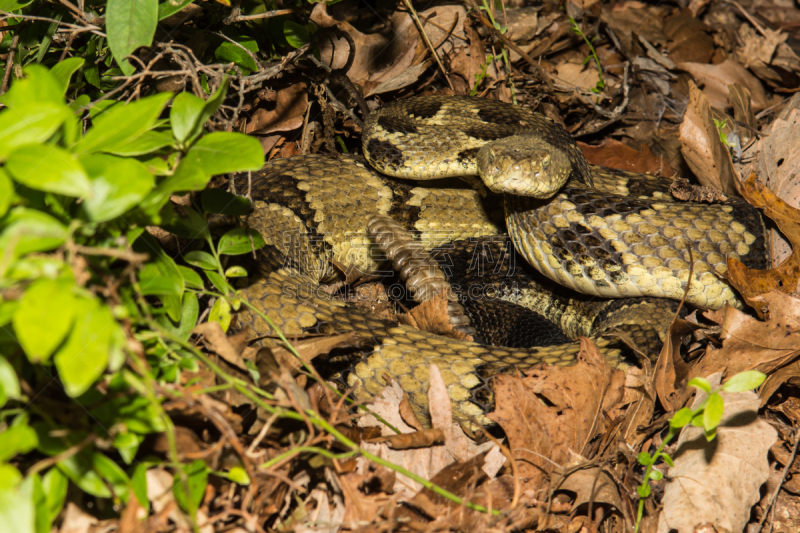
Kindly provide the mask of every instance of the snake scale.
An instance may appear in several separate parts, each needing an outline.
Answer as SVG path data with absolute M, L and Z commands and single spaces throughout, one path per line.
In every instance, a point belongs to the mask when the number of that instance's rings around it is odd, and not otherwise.
M 713 309 L 742 303 L 725 280 L 726 256 L 739 259 L 751 268 L 766 268 L 764 225 L 758 211 L 742 201 L 707 205 L 673 201 L 664 180 L 650 175 L 616 171 L 589 165 L 568 133 L 548 118 L 517 106 L 471 97 L 428 96 L 389 103 L 366 117 L 363 134 L 364 157 L 346 154 L 330 157 L 313 155 L 274 160 L 252 176 L 234 176 L 236 190 L 250 190 L 256 208 L 246 221 L 263 235 L 267 243 L 259 271 L 243 294 L 289 336 L 353 332 L 351 345 L 336 350 L 320 364 L 358 396 L 366 398 L 379 392 L 389 375 L 402 385 L 419 417 L 426 418 L 429 364 L 439 366 L 453 402 L 455 418 L 487 425 L 486 412 L 492 409 L 491 377 L 498 372 L 543 363 L 566 365 L 574 363 L 580 335 L 592 336 L 610 364 L 620 364 L 622 344 L 600 334 L 616 328 L 646 346 L 674 314 L 674 307 L 648 298 L 637 303 L 632 297 L 683 298 L 696 307 Z M 367 232 L 367 219 L 377 214 L 390 216 L 456 272 L 469 269 L 467 277 L 497 287 L 501 298 L 482 298 L 473 308 L 473 321 L 483 322 L 487 315 L 512 316 L 519 305 L 556 324 L 571 341 L 536 347 L 494 346 L 445 337 L 383 320 L 335 299 L 319 285 L 363 275 L 388 273 L 384 254 Z M 514 274 L 524 273 L 524 290 L 485 275 L 485 238 L 506 233 L 523 264 Z M 240 312 L 238 322 L 264 337 L 273 333 L 259 317 Z M 565 297 L 559 290 L 544 289 L 543 276 L 581 294 Z M 509 267 L 492 264 L 492 273 L 510 276 Z M 594 297 L 627 298 L 609 302 Z M 520 319 L 522 329 L 532 321 Z

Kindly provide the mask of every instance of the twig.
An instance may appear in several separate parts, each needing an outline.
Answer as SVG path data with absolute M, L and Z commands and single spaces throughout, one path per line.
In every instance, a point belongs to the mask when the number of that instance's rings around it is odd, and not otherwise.
M 34 464 L 26 473 L 26 475 L 31 475 L 71 457 L 78 453 L 87 446 L 97 440 L 98 436 L 94 434 L 90 434 L 80 442 L 53 456 L 41 460 Z
M 584 96 L 582 92 L 576 92 L 583 102 L 590 104 L 599 115 L 609 118 L 607 120 L 583 131 L 578 135 L 587 135 L 599 131 L 614 122 L 620 119 L 629 102 L 629 85 L 628 81 L 629 67 L 630 63 L 626 61 L 624 64 L 623 87 L 623 102 L 610 112 L 605 110 L 594 103 L 591 99 Z
M 409 0 L 402 0 L 411 14 L 413 19 L 415 22 L 426 45 L 433 56 L 439 68 L 446 80 L 450 89 L 455 91 L 455 89 L 446 70 L 443 65 L 435 48 L 431 42 L 418 16 L 416 11 Z
M 237 14 L 226 17 L 222 22 L 227 25 L 237 22 L 257 20 L 270 18 L 294 13 L 295 9 L 283 9 L 281 10 L 275 10 L 253 15 L 241 15 Z
M 0 94 L 4 94 L 8 88 L 10 79 L 10 76 L 13 69 L 14 59 L 16 54 L 16 50 L 20 39 L 20 32 L 16 32 L 11 43 L 3 77 L 2 82 L 0 85 Z
M 764 510 L 761 520 L 760 519 L 756 533 L 759 533 L 762 529 L 770 510 L 777 498 L 780 490 L 785 481 L 791 467 L 796 457 L 798 450 L 798 445 L 800 445 L 800 432 L 795 432 L 795 440 L 791 456 L 784 468 L 780 481 L 776 487 L 772 496 L 768 504 Z

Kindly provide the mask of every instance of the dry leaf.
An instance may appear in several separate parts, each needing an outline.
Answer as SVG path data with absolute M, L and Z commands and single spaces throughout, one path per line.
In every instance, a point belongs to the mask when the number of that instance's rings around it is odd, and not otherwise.
M 674 63 L 691 62 L 702 64 L 709 63 L 714 53 L 714 41 L 709 32 L 710 28 L 700 20 L 692 16 L 683 13 L 679 13 L 668 18 L 664 22 L 664 34 L 670 39 L 667 47 L 670 58 Z
M 426 68 L 418 66 L 429 52 L 422 42 L 418 29 L 409 13 L 396 11 L 386 21 L 386 30 L 380 33 L 366 34 L 360 32 L 347 22 L 337 20 L 328 13 L 328 7 L 325 2 L 317 4 L 312 12 L 311 20 L 322 28 L 336 27 L 350 36 L 355 44 L 355 58 L 347 75 L 352 82 L 363 87 L 363 93 L 367 96 L 388 90 L 395 90 L 413 84 Z M 466 11 L 462 6 L 438 6 L 418 13 L 427 34 L 440 56 L 453 56 L 459 49 L 467 47 L 468 38 L 464 28 L 467 20 Z M 350 49 L 345 39 L 332 36 L 320 42 L 319 48 L 322 62 L 334 68 L 343 68 Z M 423 46 L 423 53 L 418 57 L 417 50 Z
M 753 391 L 739 393 L 719 392 L 724 401 L 724 414 L 713 441 L 707 442 L 702 429 L 689 425 L 684 428 L 679 439 L 676 453 L 672 455 L 675 466 L 669 470 L 662 504 L 664 508 L 660 514 L 658 532 L 665 533 L 674 530 L 680 533 L 694 533 L 695 526 L 706 523 L 713 524 L 717 531 L 742 531 L 750 519 L 752 506 L 760 499 L 759 489 L 771 474 L 766 454 L 777 439 L 777 431 L 757 415 L 760 399 Z M 692 408 L 696 408 L 706 397 L 706 393 L 699 391 Z M 720 374 L 716 374 L 716 384 L 719 384 Z
M 761 209 L 766 216 L 773 220 L 792 245 L 793 253 L 784 263 L 772 269 L 762 271 L 751 269 L 735 259 L 727 258 L 727 275 L 729 282 L 735 287 L 745 300 L 750 305 L 763 317 L 761 307 L 754 297 L 775 290 L 788 293 L 796 292 L 800 278 L 800 210 L 793 208 L 775 195 L 763 185 L 755 180 L 755 175 L 751 174 L 741 187 L 744 198 L 752 205 Z
M 464 333 L 453 328 L 450 322 L 450 317 L 447 309 L 448 303 L 447 299 L 438 295 L 432 299 L 424 302 L 411 309 L 409 313 L 398 315 L 398 320 L 403 323 L 413 327 L 417 329 L 451 337 L 456 339 L 472 341 L 472 337 Z
M 203 335 L 205 341 L 209 348 L 215 352 L 227 362 L 240 368 L 245 369 L 246 367 L 240 351 L 236 349 L 224 332 L 218 322 L 207 322 L 197 325 L 192 331 L 193 334 Z
M 649 173 L 667 177 L 672 176 L 674 172 L 668 163 L 663 157 L 655 156 L 647 145 L 642 145 L 641 152 L 619 141 L 610 138 L 597 145 L 589 145 L 581 142 L 577 142 L 583 154 L 591 164 L 617 169 L 640 173 Z
M 364 443 L 364 449 L 393 463 L 398 464 L 425 479 L 430 479 L 444 467 L 463 457 L 472 457 L 485 452 L 491 452 L 498 447 L 492 441 L 477 445 L 466 436 L 460 426 L 453 423 L 451 414 L 446 424 L 442 414 L 451 411 L 450 398 L 438 367 L 430 365 L 430 382 L 429 401 L 437 423 L 444 424 L 440 428 L 445 436 L 445 446 L 433 446 L 425 448 L 402 450 L 392 450 L 385 444 Z M 405 423 L 400 414 L 400 406 L 405 394 L 399 384 L 393 382 L 377 395 L 370 405 L 370 410 L 384 419 L 405 435 L 417 431 Z M 405 500 L 411 499 L 422 487 L 412 480 L 402 475 L 398 474 L 393 491 Z M 384 437 L 397 434 L 378 421 L 373 415 L 368 413 L 357 421 L 360 427 L 380 426 Z M 370 463 L 359 456 L 358 461 L 358 474 L 366 475 Z M 498 467 L 495 460 L 484 474 L 493 477 L 502 464 Z
M 599 467 L 579 469 L 571 473 L 562 481 L 560 477 L 554 477 L 552 484 L 557 491 L 568 491 L 574 493 L 573 508 L 589 502 L 610 504 L 619 510 L 623 510 L 623 505 L 619 490 L 613 479 Z
M 718 130 L 713 120 L 709 104 L 704 95 L 693 83 L 689 82 L 690 95 L 686 111 L 679 129 L 681 145 L 681 152 L 687 163 L 702 185 L 713 187 L 727 193 L 736 193 L 736 185 L 731 157 L 727 148 L 721 143 Z
M 705 312 L 706 317 L 720 324 L 722 345 L 721 349 L 707 348 L 705 356 L 692 369 L 689 377 L 701 377 L 717 372 L 723 371 L 730 376 L 745 370 L 758 370 L 768 374 L 785 365 L 800 353 L 800 300 L 779 292 L 774 291 L 759 297 L 760 303 L 769 310 L 767 322 L 762 322 L 734 308 L 727 307 L 715 312 Z
M 306 509 L 313 501 L 314 509 L 307 513 L 304 521 L 294 524 L 293 529 L 297 533 L 335 533 L 340 530 L 345 516 L 345 507 L 344 502 L 339 494 L 333 493 L 333 504 L 329 503 L 329 492 L 324 484 L 320 484 L 320 488 L 315 488 L 309 495 L 304 502 Z
M 250 118 L 245 127 L 244 133 L 263 135 L 279 131 L 291 131 L 302 126 L 308 103 L 308 88 L 306 82 L 299 82 L 279 90 L 274 100 L 261 102 L 257 108 L 250 113 Z
M 751 74 L 735 61 L 730 58 L 717 65 L 706 64 L 691 62 L 682 62 L 677 64 L 678 68 L 689 72 L 699 85 L 704 85 L 703 92 L 706 96 L 710 105 L 719 109 L 725 109 L 729 107 L 728 98 L 728 86 L 737 83 L 745 87 L 750 91 L 752 98 L 752 105 L 755 112 L 767 108 L 771 103 L 758 79 Z
M 548 367 L 532 370 L 527 378 L 519 378 L 501 374 L 494 378 L 495 411 L 487 416 L 499 424 L 506 433 L 512 453 L 516 457 L 520 476 L 526 485 L 538 490 L 542 488 L 548 474 L 569 463 L 574 454 L 580 454 L 587 442 L 596 435 L 604 433 L 608 422 L 603 414 L 621 400 L 625 374 L 609 367 L 590 340 L 581 337 L 581 348 L 576 366 L 568 367 Z
M 800 95 L 795 95 L 785 110 L 765 129 L 764 134 L 753 147 L 745 152 L 744 159 L 749 161 L 739 166 L 743 176 L 752 169 L 775 195 L 794 208 L 800 208 L 800 182 L 797 178 L 800 174 L 800 143 L 795 142 L 800 136 Z M 769 246 L 773 265 L 779 265 L 791 255 L 791 247 L 777 230 L 771 229 Z M 755 163 L 750 162 L 754 153 Z
M 655 365 L 653 383 L 660 402 L 667 411 L 674 411 L 682 407 L 686 399 L 686 389 L 680 387 L 690 370 L 681 356 L 680 349 L 683 341 L 697 326 L 684 320 L 676 319 L 671 324 L 661 352 Z

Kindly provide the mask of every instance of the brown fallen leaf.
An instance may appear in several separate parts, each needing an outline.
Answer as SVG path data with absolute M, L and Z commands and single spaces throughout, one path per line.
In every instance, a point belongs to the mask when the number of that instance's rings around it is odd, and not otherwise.
M 256 108 L 249 113 L 249 118 L 246 123 L 244 133 L 263 135 L 275 132 L 293 130 L 302 126 L 308 103 L 308 85 L 304 82 L 299 82 L 279 90 L 274 97 L 268 101 L 260 102 Z
M 707 441 L 702 429 L 689 425 L 684 428 L 678 441 L 678 448 L 672 456 L 675 466 L 669 469 L 659 520 L 658 533 L 673 531 L 680 533 L 694 533 L 695 527 L 709 522 L 719 531 L 743 531 L 750 518 L 752 505 L 760 500 L 759 488 L 769 478 L 770 470 L 767 453 L 777 438 L 777 431 L 765 421 L 758 417 L 759 398 L 753 391 L 739 393 L 720 392 L 724 402 L 724 413 L 714 440 Z M 706 399 L 706 392 L 699 391 L 691 408 L 695 408 Z M 709 378 L 713 385 L 719 385 L 721 373 Z
M 450 317 L 447 309 L 448 303 L 447 299 L 438 295 L 433 298 L 422 303 L 411 309 L 409 313 L 401 314 L 397 317 L 400 322 L 408 325 L 417 329 L 451 337 L 455 339 L 473 341 L 471 336 L 455 329 L 450 322 Z
M 710 61 L 714 53 L 714 40 L 709 33 L 710 28 L 699 19 L 682 12 L 669 17 L 664 21 L 663 30 L 665 35 L 669 40 L 667 47 L 670 59 L 675 63 L 686 62 L 693 62 L 701 64 L 705 64 Z
M 452 412 L 447 389 L 438 367 L 431 365 L 430 370 L 429 403 L 435 423 L 444 425 L 434 427 L 442 430 L 445 436 L 445 445 L 403 450 L 394 450 L 382 443 L 364 443 L 364 449 L 393 463 L 401 466 L 425 479 L 430 479 L 445 467 L 462 458 L 469 458 L 488 451 L 487 458 L 502 455 L 496 444 L 490 441 L 477 445 L 466 436 L 460 426 L 452 422 L 452 413 L 445 425 L 444 418 L 447 412 Z M 400 406 L 405 394 L 397 382 L 393 382 L 376 395 L 370 406 L 370 411 L 381 417 L 404 434 L 410 434 L 416 431 L 404 421 L 400 413 Z M 392 492 L 407 500 L 411 499 L 422 487 L 411 479 L 399 474 Z M 369 412 L 358 420 L 359 427 L 380 426 L 384 437 L 397 434 L 381 423 Z M 486 463 L 491 468 L 483 474 L 494 478 L 502 465 L 502 461 L 492 460 Z M 357 472 L 362 475 L 367 475 L 370 467 L 368 462 L 359 456 Z
M 670 326 L 668 334 L 654 368 L 653 384 L 659 400 L 664 408 L 669 411 L 675 411 L 682 407 L 688 397 L 686 389 L 681 386 L 690 371 L 690 369 L 683 360 L 680 351 L 683 340 L 696 329 L 699 329 L 696 325 L 684 320 L 676 319 Z
M 523 486 L 538 490 L 544 489 L 550 473 L 568 464 L 575 454 L 581 454 L 585 446 L 595 435 L 604 433 L 609 422 L 603 414 L 617 404 L 622 398 L 624 373 L 611 368 L 600 355 L 592 342 L 581 337 L 581 348 L 576 365 L 569 367 L 546 367 L 532 370 L 525 379 L 502 374 L 494 377 L 495 411 L 487 416 L 499 424 L 506 433 L 512 453 L 516 459 Z
M 727 193 L 736 193 L 736 187 L 735 174 L 730 154 L 727 148 L 721 143 L 718 130 L 714 123 L 709 103 L 704 94 L 690 80 L 689 85 L 690 92 L 688 105 L 679 129 L 681 145 L 681 152 L 690 168 L 702 185 L 713 187 Z
M 763 134 L 743 155 L 742 162 L 739 166 L 742 175 L 747 175 L 750 171 L 755 172 L 771 191 L 789 205 L 795 208 L 800 208 L 800 181 L 796 179 L 800 172 L 800 143 L 795 142 L 800 136 L 800 94 L 796 94 L 769 126 L 763 129 Z M 769 243 L 772 265 L 779 265 L 790 256 L 792 248 L 778 231 L 771 229 Z
M 741 187 L 742 194 L 749 203 L 761 209 L 766 216 L 773 220 L 792 245 L 793 252 L 789 259 L 777 267 L 766 270 L 757 270 L 751 269 L 735 259 L 727 258 L 727 276 L 729 281 L 739 292 L 745 300 L 750 305 L 763 317 L 764 311 L 755 297 L 773 290 L 789 293 L 796 292 L 800 278 L 800 210 L 793 208 L 775 195 L 762 184 L 756 181 L 755 175 L 751 174 Z
M 218 322 L 206 322 L 197 325 L 192 331 L 193 334 L 203 335 L 205 341 L 209 348 L 215 352 L 227 362 L 245 370 L 246 366 L 240 350 L 237 350 L 223 330 Z
M 672 176 L 674 172 L 667 161 L 662 157 L 655 156 L 647 145 L 642 145 L 642 149 L 639 151 L 615 139 L 608 139 L 597 145 L 589 145 L 581 142 L 577 142 L 583 154 L 591 164 L 617 169 L 640 173 L 649 173 L 667 177 Z
M 709 346 L 704 357 L 692 367 L 689 377 L 702 377 L 717 372 L 724 372 L 728 377 L 745 370 L 757 370 L 769 374 L 785 365 L 800 354 L 800 301 L 783 293 L 774 291 L 759 297 L 759 303 L 769 310 L 766 321 L 762 322 L 734 308 L 726 307 L 715 312 L 703 313 L 707 318 L 720 324 L 722 347 L 718 349 Z
M 574 493 L 573 508 L 589 502 L 602 503 L 610 505 L 621 511 L 624 507 L 618 486 L 614 481 L 602 468 L 595 467 L 593 468 L 584 468 L 576 470 L 564 477 L 557 475 L 553 477 L 552 486 L 557 491 L 565 491 Z
M 355 58 L 347 75 L 352 82 L 362 87 L 365 96 L 402 88 L 414 83 L 425 69 L 421 64 L 427 61 L 427 48 L 420 37 L 419 30 L 408 12 L 395 11 L 386 21 L 386 31 L 368 34 L 360 32 L 348 22 L 337 19 L 330 14 L 336 10 L 331 9 L 324 3 L 319 3 L 312 12 L 310 19 L 321 28 L 335 27 L 349 35 L 355 44 Z M 461 6 L 438 6 L 418 13 L 429 39 L 441 56 L 451 57 L 460 49 L 467 48 L 468 38 L 464 27 L 468 25 L 466 10 Z M 319 48 L 322 62 L 334 68 L 343 68 L 349 53 L 349 45 L 344 38 L 333 36 L 320 41 Z
M 697 62 L 677 62 L 677 67 L 690 73 L 697 83 L 704 86 L 703 92 L 706 96 L 711 106 L 721 109 L 729 108 L 728 97 L 728 87 L 737 82 L 751 92 L 753 111 L 760 111 L 772 104 L 766 94 L 760 82 L 742 66 L 730 58 L 717 65 L 705 64 Z

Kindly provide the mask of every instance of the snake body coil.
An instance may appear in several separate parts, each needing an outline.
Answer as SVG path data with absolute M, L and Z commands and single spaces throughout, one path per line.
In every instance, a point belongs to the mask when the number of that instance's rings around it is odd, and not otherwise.
M 251 178 L 255 210 L 247 222 L 262 233 L 271 252 L 264 257 L 271 262 L 260 282 L 252 284 L 245 294 L 288 335 L 358 331 L 358 341 L 344 361 L 343 383 L 373 395 L 385 383 L 383 375 L 391 375 L 404 387 L 419 415 L 425 414 L 428 364 L 440 366 L 454 402 L 456 418 L 489 422 L 483 415 L 492 403 L 487 380 L 497 371 L 540 363 L 571 364 L 579 348 L 577 342 L 538 348 L 503 348 L 458 341 L 388 323 L 333 300 L 324 292 L 313 288 L 307 297 L 287 288 L 298 284 L 309 289 L 317 283 L 386 271 L 385 258 L 367 232 L 367 221 L 374 213 L 391 216 L 429 250 L 440 247 L 445 258 L 456 249 L 468 254 L 455 262 L 472 264 L 479 255 L 474 240 L 503 233 L 505 226 L 517 252 L 547 278 L 587 295 L 611 297 L 651 296 L 679 300 L 688 287 L 688 303 L 707 308 L 741 304 L 724 278 L 726 256 L 739 259 L 752 268 L 766 267 L 764 228 L 758 211 L 744 203 L 704 205 L 672 201 L 665 181 L 651 176 L 590 167 L 567 132 L 543 116 L 509 105 L 477 98 L 447 97 L 419 97 L 390 104 L 371 114 L 365 123 L 363 145 L 366 158 L 344 154 L 336 157 L 306 156 L 272 161 Z M 491 307 L 493 314 L 504 305 L 523 304 L 560 325 L 569 338 L 600 333 L 616 326 L 632 338 L 642 333 L 641 343 L 647 344 L 674 312 L 671 307 L 650 302 L 644 312 L 622 302 L 597 307 L 590 301 L 554 295 L 538 288 L 525 292 L 506 291 L 507 304 Z M 599 338 L 597 344 L 613 364 L 620 360 L 619 344 Z M 258 317 L 244 313 L 239 320 L 261 336 L 271 333 Z M 238 176 L 236 190 L 246 190 L 247 176 Z M 450 177 L 466 175 L 483 178 L 467 178 L 472 187 Z M 478 303 L 478 314 L 493 302 Z M 690 263 L 694 263 L 691 284 L 689 279 Z

